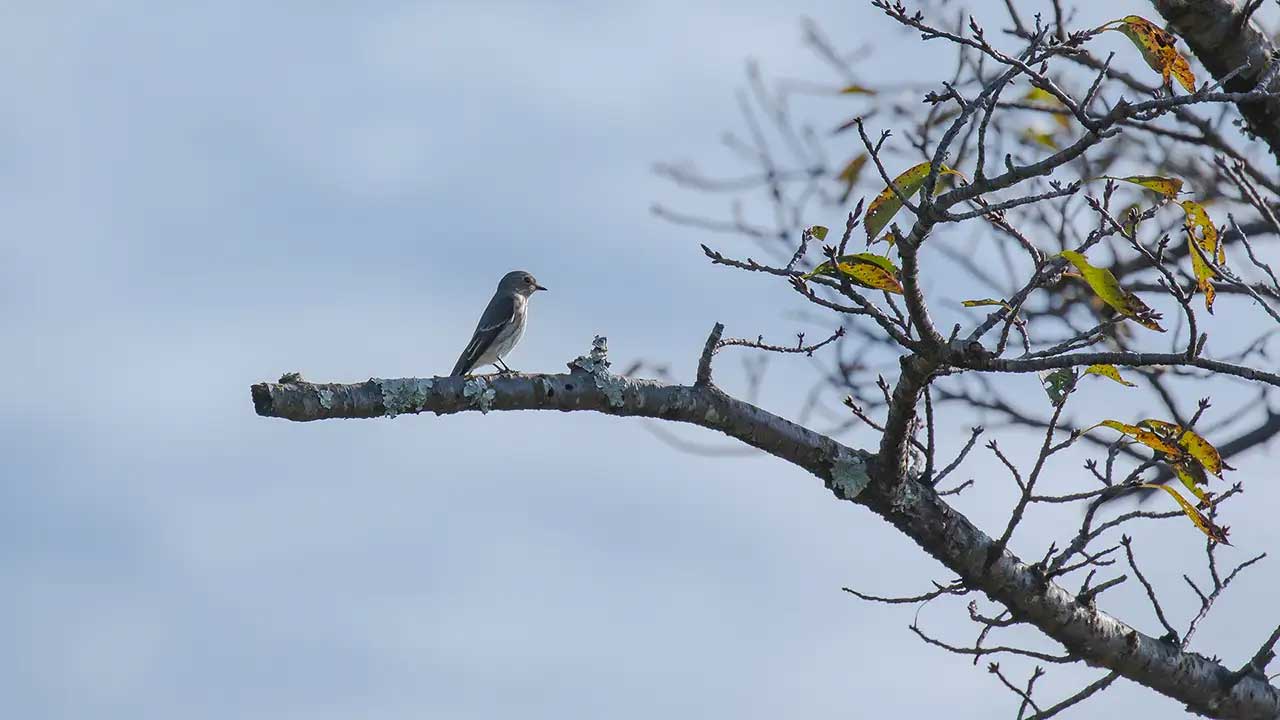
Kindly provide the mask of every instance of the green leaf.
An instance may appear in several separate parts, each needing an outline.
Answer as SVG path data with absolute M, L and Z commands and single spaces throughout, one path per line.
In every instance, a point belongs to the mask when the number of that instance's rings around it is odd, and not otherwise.
M 1085 256 L 1076 251 L 1063 251 L 1059 254 L 1073 264 L 1080 272 L 1084 280 L 1101 300 L 1121 314 L 1148 328 L 1161 332 L 1166 331 L 1158 322 L 1162 316 L 1154 311 L 1135 295 L 1123 289 L 1109 269 L 1096 267 L 1090 264 Z
M 891 187 L 887 187 L 871 201 L 863 220 L 867 235 L 868 245 L 887 227 L 894 217 L 903 207 L 903 202 Z M 909 168 L 894 179 L 893 183 L 904 198 L 909 199 L 921 190 L 930 173 L 931 163 L 927 161 Z M 944 165 L 940 167 L 940 175 L 955 175 L 963 178 L 963 174 Z
M 1051 402 L 1055 406 L 1061 406 L 1075 387 L 1078 377 L 1074 370 L 1070 368 L 1060 368 L 1050 371 L 1042 371 L 1038 373 L 1043 387 Z

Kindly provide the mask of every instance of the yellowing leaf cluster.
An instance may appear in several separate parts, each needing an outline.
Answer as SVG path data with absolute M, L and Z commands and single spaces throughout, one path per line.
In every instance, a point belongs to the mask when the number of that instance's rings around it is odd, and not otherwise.
M 1161 459 L 1168 463 L 1175 475 L 1204 508 L 1211 503 L 1211 494 L 1202 488 L 1208 481 L 1206 472 L 1220 478 L 1224 469 L 1231 469 L 1222 459 L 1218 449 L 1196 432 L 1177 424 L 1155 419 L 1145 419 L 1133 425 L 1113 420 L 1104 420 L 1086 431 L 1099 427 L 1106 427 L 1116 430 L 1157 451 Z M 1185 513 L 1204 534 L 1217 542 L 1226 543 L 1227 528 L 1218 526 L 1201 513 L 1173 488 L 1159 485 L 1148 485 L 1154 488 L 1158 487 L 1173 496 Z

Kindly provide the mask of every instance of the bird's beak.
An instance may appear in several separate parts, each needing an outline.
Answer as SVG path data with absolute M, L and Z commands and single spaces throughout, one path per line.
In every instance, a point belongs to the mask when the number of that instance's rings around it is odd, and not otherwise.
M 546 287 L 539 285 L 535 285 L 535 290 L 547 291 L 546 290 L 548 289 Z

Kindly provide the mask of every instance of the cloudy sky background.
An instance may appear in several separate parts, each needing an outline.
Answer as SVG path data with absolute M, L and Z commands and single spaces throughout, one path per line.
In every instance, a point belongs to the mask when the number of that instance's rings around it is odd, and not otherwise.
M 13 3 L 0 10 L 0 229 L 0 338 L 0 476 L 0 638 L 0 697 L 12 718 L 132 718 L 851 717 L 938 712 L 981 719 L 1013 711 L 1012 697 L 979 667 L 918 642 L 907 629 L 915 608 L 868 606 L 839 591 L 843 584 L 883 594 L 922 592 L 947 572 L 871 514 L 831 498 L 814 479 L 773 458 L 692 456 L 662 443 L 638 423 L 599 416 L 521 413 L 297 424 L 254 417 L 247 386 L 291 369 L 325 381 L 446 373 L 502 271 L 522 266 L 553 290 L 536 298 L 531 328 L 512 366 L 553 372 L 605 333 L 618 366 L 639 358 L 666 362 L 686 380 L 711 323 L 723 320 L 734 334 L 788 338 L 799 306 L 784 287 L 708 266 L 696 245 L 710 236 L 653 219 L 655 200 L 690 211 L 724 212 L 725 200 L 679 191 L 650 172 L 655 160 L 730 166 L 715 139 L 739 123 L 733 100 L 748 56 L 776 76 L 829 78 L 801 43 L 800 18 L 810 16 L 844 47 L 875 43 L 860 69 L 868 80 L 926 78 L 944 62 L 860 2 L 497 3 L 120 3 Z M 1270 629 L 1274 567 L 1264 564 L 1204 624 L 1198 649 L 1239 662 Z M 1186 526 L 1154 528 L 1137 542 L 1181 623 L 1190 617 L 1180 573 L 1195 570 L 1201 544 Z M 1273 490 L 1256 481 L 1231 520 L 1240 558 L 1277 547 Z M 980 489 L 956 504 L 991 531 L 1008 512 L 1008 480 L 980 457 L 969 467 Z M 774 361 L 762 405 L 791 415 L 812 369 L 805 359 Z M 973 639 L 961 604 L 937 602 L 919 614 L 924 627 L 957 643 Z M 1179 712 L 1176 704 L 1122 684 L 1093 709 Z M 1133 588 L 1117 589 L 1103 603 L 1147 632 L 1160 632 Z M 1014 548 L 1036 555 L 1077 516 L 1046 516 Z M 1066 692 L 1098 675 L 1084 668 L 1054 672 L 1042 687 Z M 1065 492 L 1086 484 L 1077 459 L 1061 464 L 1052 486 Z M 858 100 L 840 99 L 813 118 L 820 128 L 855 112 Z M 974 419 L 956 415 L 944 428 L 950 453 Z M 1149 7 L 1133 0 L 1108 4 L 1098 21 Z M 743 389 L 733 357 L 720 360 L 729 390 Z M 1035 449 L 1013 440 L 1010 451 L 1025 463 Z M 716 238 L 723 250 L 748 253 L 741 240 Z M 714 435 L 681 430 L 688 440 L 716 444 Z

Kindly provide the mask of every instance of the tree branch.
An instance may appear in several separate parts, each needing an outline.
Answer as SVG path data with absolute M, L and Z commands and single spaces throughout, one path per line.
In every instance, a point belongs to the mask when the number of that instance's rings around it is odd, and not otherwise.
M 1220 664 L 1141 633 L 1056 584 L 1006 550 L 988 564 L 988 554 L 995 542 L 939 497 L 933 489 L 904 474 L 898 463 L 877 463 L 869 453 L 852 448 L 726 394 L 711 385 L 685 386 L 610 374 L 604 338 L 597 338 L 590 353 L 571 361 L 568 374 L 516 374 L 462 378 L 373 379 L 355 384 L 314 384 L 291 377 L 292 382 L 256 384 L 250 389 L 257 414 L 301 421 L 335 418 L 365 418 L 427 412 L 443 415 L 466 411 L 531 410 L 589 411 L 683 422 L 716 430 L 798 466 L 819 478 L 837 497 L 863 505 L 890 523 L 959 576 L 964 585 L 980 591 L 1064 646 L 1065 651 L 1187 704 L 1192 710 L 1211 717 L 1271 718 L 1280 713 L 1280 691 L 1253 675 L 1237 679 Z

